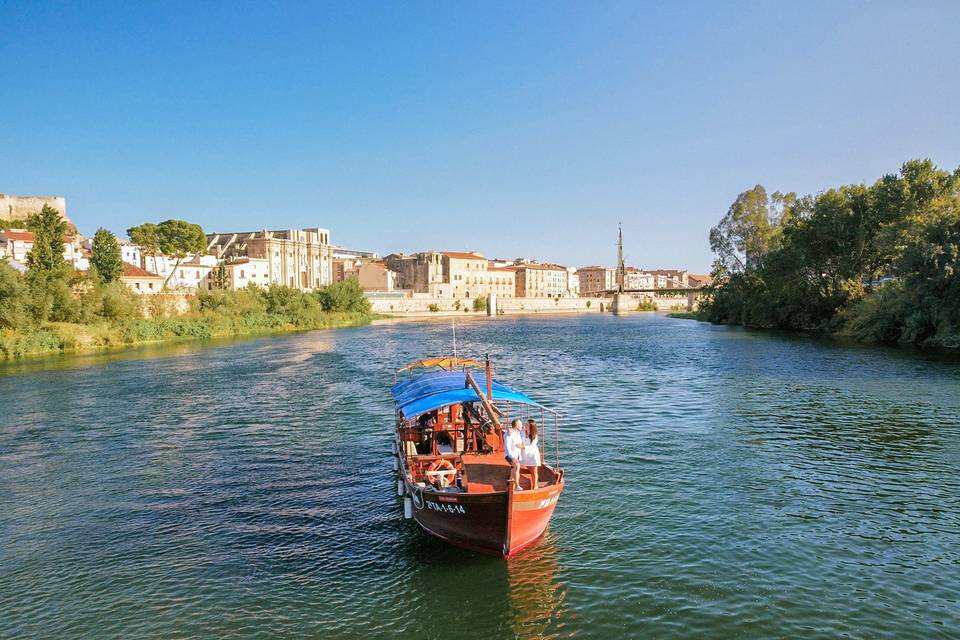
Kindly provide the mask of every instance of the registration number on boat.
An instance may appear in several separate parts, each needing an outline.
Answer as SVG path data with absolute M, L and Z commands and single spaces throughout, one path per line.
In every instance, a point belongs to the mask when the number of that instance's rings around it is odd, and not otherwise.
M 461 514 L 465 514 L 465 507 L 461 504 L 443 504 L 429 501 L 425 501 L 425 506 L 430 510 L 447 513 Z

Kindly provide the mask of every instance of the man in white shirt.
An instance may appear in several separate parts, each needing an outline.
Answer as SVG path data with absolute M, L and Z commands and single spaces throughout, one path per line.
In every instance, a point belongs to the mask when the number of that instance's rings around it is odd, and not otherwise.
M 515 419 L 507 429 L 504 434 L 504 442 L 505 458 L 511 467 L 509 482 L 513 482 L 517 490 L 522 490 L 519 480 L 520 476 L 520 460 L 522 453 L 523 446 L 522 437 L 520 432 L 521 426 L 521 420 Z

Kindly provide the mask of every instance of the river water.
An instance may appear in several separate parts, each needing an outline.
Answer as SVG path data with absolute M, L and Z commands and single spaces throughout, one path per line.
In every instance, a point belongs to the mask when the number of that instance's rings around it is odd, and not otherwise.
M 954 357 L 837 344 L 816 339 L 753 332 L 642 313 L 635 316 L 536 317 L 458 322 L 459 353 L 493 357 L 500 377 L 562 413 L 561 458 L 569 482 L 547 534 L 537 547 L 507 562 L 447 547 L 403 520 L 389 453 L 393 410 L 388 392 L 393 369 L 408 360 L 451 352 L 449 322 L 407 322 L 203 346 L 185 346 L 0 365 L 0 637 L 77 638 L 83 637 L 366 638 L 408 634 L 412 638 L 671 638 L 791 637 L 944 638 L 960 636 L 960 366 Z

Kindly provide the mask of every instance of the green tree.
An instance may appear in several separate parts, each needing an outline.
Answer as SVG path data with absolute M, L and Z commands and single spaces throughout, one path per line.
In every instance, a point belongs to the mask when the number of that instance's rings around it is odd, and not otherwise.
M 33 317 L 37 322 L 54 321 L 71 321 L 77 317 L 80 307 L 68 283 L 70 269 L 64 258 L 64 237 L 68 230 L 68 226 L 66 222 L 55 209 L 45 205 L 41 211 L 28 219 L 28 227 L 34 234 L 33 246 L 27 257 L 28 271 L 25 278 L 29 289 L 28 307 Z
M 173 268 L 164 281 L 165 286 L 185 258 L 189 255 L 205 253 L 207 246 L 206 236 L 199 225 L 176 219 L 170 219 L 157 224 L 157 233 L 160 251 L 167 256 L 173 257 L 176 261 Z
M 764 256 L 778 246 L 781 225 L 796 199 L 796 193 L 782 194 L 776 191 L 770 196 L 762 185 L 757 185 L 752 189 L 741 193 L 718 224 L 710 232 L 710 245 L 724 271 L 732 273 L 761 267 Z
M 60 216 L 58 211 L 44 204 L 42 211 L 28 218 L 28 228 L 34 233 L 34 240 L 32 249 L 27 255 L 27 266 L 32 272 L 50 274 L 65 275 L 67 270 L 67 264 L 64 258 L 64 237 L 68 230 L 67 222 Z
M 95 234 L 93 239 L 90 262 L 92 267 L 95 268 L 97 276 L 101 282 L 108 283 L 116 280 L 122 275 L 123 271 L 120 246 L 115 236 L 108 230 L 100 227 Z
M 487 300 L 485 296 L 479 296 L 474 298 L 473 303 L 473 310 L 478 312 L 487 310 Z
M 0 329 L 17 329 L 25 326 L 30 322 L 27 313 L 27 288 L 20 273 L 14 269 L 4 261 L 0 259 Z
M 144 266 L 155 274 L 157 271 L 156 257 L 160 254 L 160 241 L 156 224 L 152 223 L 143 223 L 143 224 L 127 229 L 128 236 L 132 242 L 140 247 L 140 251 L 144 258 Z M 149 257 L 152 258 L 152 265 L 145 259 Z
M 331 285 L 317 291 L 316 294 L 324 311 L 370 313 L 370 303 L 364 295 L 357 280 L 351 278 Z

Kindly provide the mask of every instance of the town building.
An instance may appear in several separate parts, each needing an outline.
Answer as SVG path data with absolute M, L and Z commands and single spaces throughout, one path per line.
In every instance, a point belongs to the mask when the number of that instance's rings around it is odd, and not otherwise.
M 653 278 L 653 288 L 686 288 L 689 286 L 688 279 L 688 273 L 686 270 L 664 269 L 655 269 L 648 272 Z
M 121 261 L 141 268 L 145 267 L 139 246 L 127 240 L 121 238 L 117 238 L 118 244 L 120 249 Z M 84 238 L 81 243 L 81 247 L 90 253 L 93 247 L 93 238 Z
M 444 277 L 451 290 L 453 299 L 468 299 L 486 296 L 490 291 L 490 283 L 488 273 L 488 261 L 481 254 L 469 252 L 443 252 L 442 259 Z
M 34 233 L 23 229 L 9 229 L 0 231 L 0 249 L 4 256 L 21 263 L 27 263 L 27 256 L 33 248 L 34 242 Z M 78 270 L 85 271 L 89 269 L 90 252 L 84 248 L 80 237 L 76 235 L 65 235 L 63 239 L 64 245 L 63 257 L 67 264 Z
M 237 290 L 245 288 L 251 285 L 266 287 L 270 285 L 270 261 L 262 258 L 234 258 L 225 261 L 211 269 L 205 274 L 203 283 L 201 287 L 209 291 L 218 289 Z
M 624 288 L 627 290 L 644 290 L 653 289 L 655 285 L 655 279 L 653 275 L 635 267 L 626 267 L 624 270 Z
M 143 265 L 141 251 L 139 246 L 123 239 L 118 239 L 121 253 L 121 260 L 126 263 L 141 266 Z
M 397 272 L 390 270 L 382 261 L 371 261 L 361 263 L 356 271 L 356 276 L 361 289 L 366 292 L 391 292 L 397 289 L 397 284 L 398 276 Z
M 489 286 L 489 293 L 496 294 L 499 299 L 515 297 L 516 291 L 516 270 L 512 267 L 500 267 L 488 266 L 487 271 L 490 283 Z
M 527 263 L 514 266 L 515 276 L 515 297 L 536 298 L 545 298 L 568 297 L 572 296 L 568 280 L 569 274 L 567 267 L 551 264 Z
M 334 257 L 332 265 L 332 280 L 334 283 L 341 282 L 350 278 L 358 279 L 359 268 L 364 262 L 363 258 L 349 256 L 351 257 Z
M 164 278 L 137 266 L 124 262 L 123 265 L 123 270 L 119 280 L 127 286 L 135 293 L 139 295 L 150 295 L 159 293 L 163 290 Z
M 579 295 L 596 295 L 617 288 L 616 270 L 612 268 L 597 266 L 588 266 L 579 268 L 576 273 L 579 281 Z
M 512 297 L 515 293 L 515 274 L 512 267 L 495 267 L 481 254 L 474 252 L 442 252 L 430 251 L 411 255 L 393 254 L 386 256 L 383 261 L 387 268 L 398 273 L 399 287 L 410 292 L 440 299 L 463 300 L 485 297 L 490 293 L 496 293 L 503 297 Z
M 712 285 L 713 279 L 710 275 L 694 274 L 688 274 L 688 285 L 692 288 L 700 288 Z
M 8 229 L 0 231 L 0 246 L 3 250 L 4 256 L 25 264 L 27 254 L 32 250 L 34 239 L 34 233 L 20 229 Z
M 400 288 L 416 293 L 426 294 L 432 297 L 452 297 L 452 289 L 446 281 L 444 275 L 443 256 L 441 252 L 429 251 L 412 254 L 395 253 L 384 257 L 384 262 L 387 267 L 399 274 L 399 280 Z
M 179 260 L 174 257 L 163 254 L 144 256 L 142 266 L 154 273 L 162 277 L 167 284 L 168 289 L 175 290 L 185 290 L 205 288 L 207 274 L 218 265 L 218 261 L 216 257 L 209 255 L 189 255 Z
M 326 286 L 333 282 L 333 260 L 329 230 L 320 228 L 218 233 L 208 234 L 208 251 L 218 259 L 239 259 L 244 258 L 266 260 L 268 269 L 267 282 L 257 282 L 257 284 L 274 284 L 290 286 L 307 291 Z

